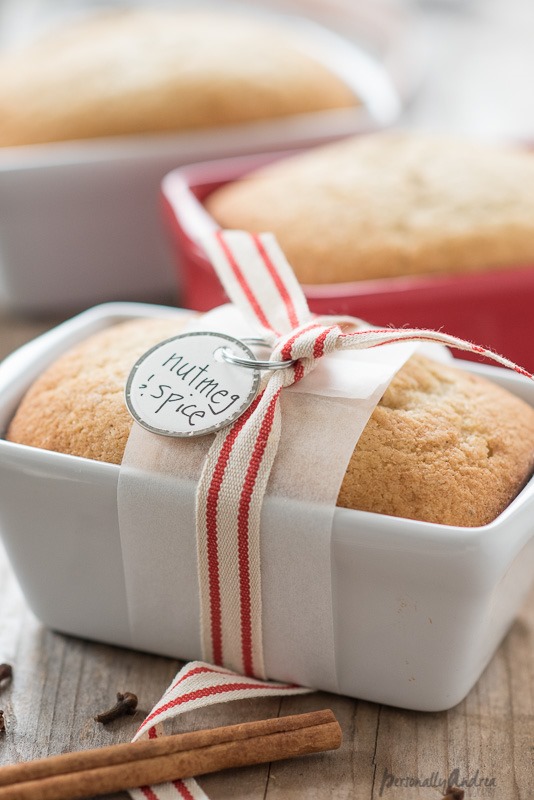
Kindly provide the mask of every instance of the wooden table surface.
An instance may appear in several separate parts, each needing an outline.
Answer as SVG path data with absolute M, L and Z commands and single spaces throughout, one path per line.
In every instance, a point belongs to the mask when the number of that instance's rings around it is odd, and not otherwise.
M 344 741 L 340 751 L 293 761 L 221 773 L 199 780 L 212 800 L 235 799 L 260 800 L 334 798 L 410 800 L 439 798 L 439 789 L 427 786 L 444 780 L 456 769 L 460 778 L 480 784 L 466 789 L 466 797 L 502 800 L 532 800 L 534 794 L 534 600 L 533 592 L 488 668 L 464 702 L 449 712 L 422 714 L 320 693 L 295 698 L 243 701 L 184 715 L 174 729 L 179 731 L 328 707 L 334 710 L 343 728 Z M 0 660 L 14 664 L 14 681 L 0 687 L 0 706 L 5 712 L 7 732 L 0 736 L 0 764 L 128 740 L 178 670 L 178 662 L 75 639 L 44 629 L 28 610 L 0 544 Z M 423 3 L 425 26 L 430 35 L 432 55 L 419 96 L 405 113 L 404 124 L 501 136 L 531 136 L 534 129 L 534 109 L 531 86 L 534 67 L 532 0 L 488 0 L 462 3 Z M 57 320 L 32 321 L 0 314 L 0 358 L 49 327 Z M 109 706 L 118 690 L 138 693 L 141 708 L 136 715 L 103 727 L 92 720 L 95 713 Z M 0 11 L 19 11 L 23 4 L 0 0 Z M 426 787 L 407 786 L 412 778 L 427 783 Z M 23 6 L 29 10 L 44 3 L 26 2 Z

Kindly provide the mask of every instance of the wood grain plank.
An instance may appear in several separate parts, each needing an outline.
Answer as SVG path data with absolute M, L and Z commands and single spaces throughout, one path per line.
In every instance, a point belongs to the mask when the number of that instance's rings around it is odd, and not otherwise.
M 380 707 L 374 704 L 362 702 L 321 692 L 298 698 L 283 698 L 282 713 L 297 713 L 297 709 L 312 710 L 323 707 L 332 708 L 343 730 L 343 743 L 338 751 L 317 755 L 305 761 L 288 761 L 271 765 L 266 797 L 270 800 L 303 800 L 307 798 L 314 800 L 325 797 L 326 793 L 337 800 L 347 800 L 351 798 L 366 800 L 371 796 L 374 773 L 373 763 L 377 723 Z

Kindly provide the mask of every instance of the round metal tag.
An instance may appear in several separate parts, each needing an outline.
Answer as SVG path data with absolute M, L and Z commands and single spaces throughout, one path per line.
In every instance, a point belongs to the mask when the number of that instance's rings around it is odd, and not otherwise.
M 146 352 L 136 363 L 132 369 L 126 385 L 126 404 L 131 415 L 145 429 L 161 435 L 175 437 L 191 437 L 209 434 L 229 425 L 245 411 L 255 398 L 260 383 L 260 371 L 229 363 L 219 356 L 222 348 L 230 348 L 232 352 L 247 359 L 255 360 L 254 354 L 243 342 L 228 335 L 212 332 L 191 332 L 174 337 L 158 344 Z

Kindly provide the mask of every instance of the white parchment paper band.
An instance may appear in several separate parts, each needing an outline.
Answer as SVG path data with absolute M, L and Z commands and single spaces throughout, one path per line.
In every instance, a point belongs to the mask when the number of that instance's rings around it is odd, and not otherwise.
M 331 573 L 331 528 L 337 495 L 355 444 L 389 381 L 416 347 L 409 343 L 382 348 L 373 354 L 363 351 L 326 356 L 311 375 L 282 393 L 282 434 L 261 516 L 261 589 L 265 674 L 271 678 L 337 691 L 333 621 Z M 186 442 L 153 435 L 134 425 L 125 453 L 119 481 L 118 505 L 133 646 L 185 659 L 200 658 L 202 651 L 199 629 L 200 602 L 197 574 L 195 530 L 195 489 L 212 436 Z M 207 315 L 189 327 L 247 336 L 253 332 L 235 308 L 225 307 Z

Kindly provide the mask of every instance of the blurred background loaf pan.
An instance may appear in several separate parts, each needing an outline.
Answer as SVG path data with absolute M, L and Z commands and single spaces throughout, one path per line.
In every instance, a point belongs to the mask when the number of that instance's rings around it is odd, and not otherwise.
M 400 99 L 387 70 L 371 50 L 348 36 L 358 32 L 358 13 L 348 8 L 345 15 L 347 38 L 305 17 L 231 5 L 219 11 L 198 6 L 181 9 L 110 10 L 52 29 L 43 38 L 6 50 L 0 60 L 0 297 L 0 304 L 19 312 L 42 313 L 83 308 L 99 301 L 117 299 L 169 300 L 176 295 L 171 261 L 158 214 L 159 181 L 173 167 L 205 159 L 291 146 L 302 147 L 391 122 L 399 112 Z
M 346 140 L 269 166 L 215 192 L 206 199 L 206 207 L 221 227 L 274 232 L 302 284 L 319 284 L 398 277 L 417 274 L 448 274 L 510 267 L 534 262 L 534 157 L 518 150 L 494 147 L 474 141 L 412 133 L 390 132 Z
M 198 243 L 202 231 L 217 227 L 274 232 L 304 288 L 312 309 L 322 313 L 350 313 L 379 325 L 434 327 L 494 348 L 532 369 L 534 358 L 530 345 L 531 310 L 534 293 L 534 156 L 519 148 L 490 145 L 478 141 L 405 132 L 383 132 L 350 139 L 284 158 L 268 153 L 261 158 L 198 166 L 170 176 L 162 183 L 183 283 L 185 304 L 201 310 L 221 302 L 224 297 Z M 203 277 L 203 292 L 198 291 L 200 273 Z
M 179 131 L 356 105 L 360 102 L 349 86 L 299 44 L 299 36 L 282 25 L 229 12 L 154 10 L 110 11 L 60 29 L 29 46 L 6 54 L 0 63 L 0 145 L 5 146 L 159 131 Z

